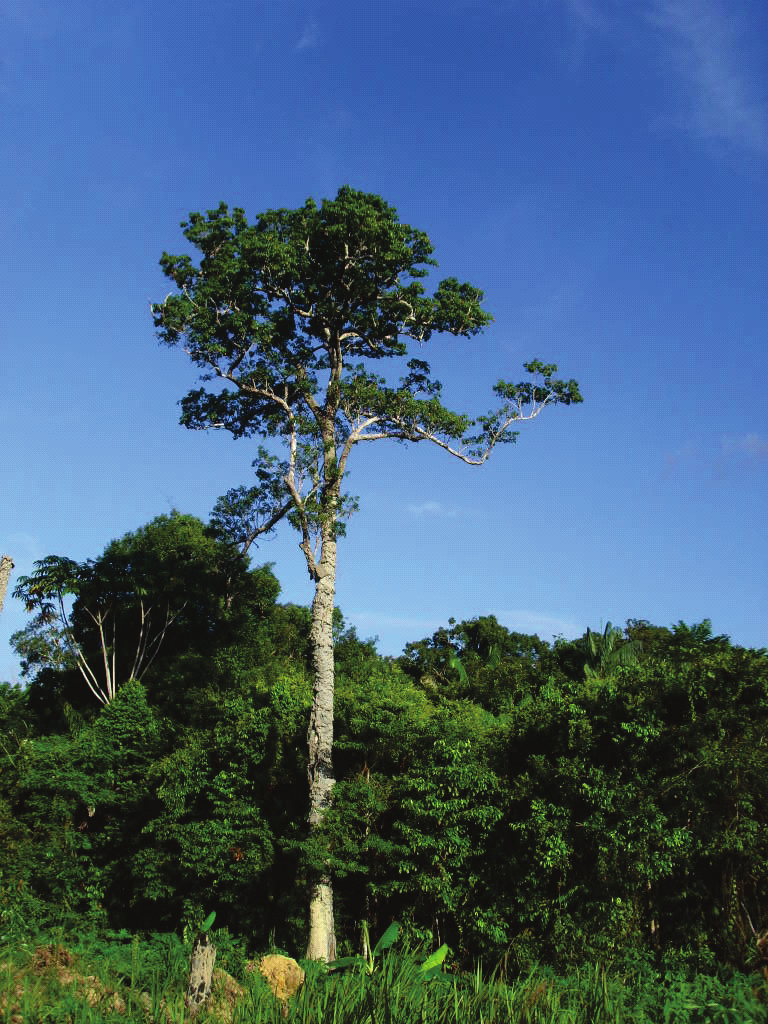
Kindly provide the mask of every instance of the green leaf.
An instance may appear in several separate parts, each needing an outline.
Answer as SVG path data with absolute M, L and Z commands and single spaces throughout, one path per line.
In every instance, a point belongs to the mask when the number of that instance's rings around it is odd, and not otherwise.
M 462 686 L 468 686 L 468 679 L 466 671 L 462 663 L 454 651 L 450 650 L 448 657 L 449 666 L 458 672 Z
M 363 957 L 359 956 L 350 956 L 341 958 L 331 962 L 327 966 L 329 971 L 350 967 L 359 966 L 363 967 L 367 966 L 366 960 Z
M 373 953 L 374 958 L 382 952 L 390 948 L 397 940 L 400 930 L 400 925 L 393 922 L 380 938 L 374 948 Z
M 439 949 L 432 953 L 428 959 L 420 966 L 420 970 L 426 975 L 428 972 L 432 972 L 434 968 L 439 967 L 444 961 L 449 951 L 448 944 L 443 944 Z

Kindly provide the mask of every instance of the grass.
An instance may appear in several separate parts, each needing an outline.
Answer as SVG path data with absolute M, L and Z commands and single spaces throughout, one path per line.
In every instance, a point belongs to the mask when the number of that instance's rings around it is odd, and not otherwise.
M 480 969 L 469 975 L 442 974 L 426 979 L 419 966 L 423 958 L 412 952 L 386 954 L 371 977 L 355 971 L 329 973 L 309 963 L 304 988 L 285 1006 L 276 1000 L 257 970 L 247 968 L 244 953 L 223 932 L 214 936 L 224 966 L 233 973 L 218 973 L 210 1001 L 195 1018 L 183 1003 L 190 953 L 176 936 L 156 935 L 144 940 L 122 934 L 102 940 L 59 935 L 32 943 L 21 941 L 0 950 L 0 1020 L 9 1024 L 185 1024 L 284 1024 L 285 1019 L 306 1024 L 558 1024 L 768 1024 L 768 979 L 762 977 L 693 975 L 638 967 L 623 972 L 595 966 L 559 976 L 544 968 L 534 968 L 524 977 L 485 976 Z

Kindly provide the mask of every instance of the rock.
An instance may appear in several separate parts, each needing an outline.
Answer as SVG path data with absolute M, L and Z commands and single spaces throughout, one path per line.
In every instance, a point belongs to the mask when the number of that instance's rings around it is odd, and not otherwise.
M 285 1004 L 299 989 L 303 983 L 305 975 L 304 971 L 294 959 L 282 955 L 272 954 L 262 958 L 258 966 L 259 971 L 266 981 L 276 999 Z

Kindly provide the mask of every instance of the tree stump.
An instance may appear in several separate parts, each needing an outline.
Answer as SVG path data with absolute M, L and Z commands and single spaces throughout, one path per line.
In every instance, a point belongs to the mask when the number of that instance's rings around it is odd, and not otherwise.
M 216 954 L 216 949 L 206 934 L 197 938 L 192 954 L 190 964 L 190 976 L 188 988 L 184 1001 L 186 1006 L 193 1015 L 197 1013 L 210 995 L 212 978 Z

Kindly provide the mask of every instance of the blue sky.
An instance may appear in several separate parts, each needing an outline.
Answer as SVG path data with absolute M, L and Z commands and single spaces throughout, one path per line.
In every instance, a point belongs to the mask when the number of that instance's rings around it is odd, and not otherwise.
M 180 428 L 176 403 L 197 380 L 183 353 L 157 345 L 148 306 L 170 290 L 157 265 L 162 251 L 183 251 L 182 218 L 225 201 L 250 213 L 333 196 L 342 183 L 383 195 L 406 222 L 430 234 L 442 276 L 456 275 L 483 288 L 495 322 L 479 339 L 434 339 L 426 351 L 452 407 L 477 414 L 490 409 L 495 379 L 518 379 L 523 361 L 539 356 L 580 381 L 585 405 L 547 411 L 479 470 L 422 446 L 375 445 L 354 454 L 349 487 L 361 500 L 339 553 L 338 601 L 347 620 L 391 655 L 448 621 L 493 613 L 508 627 L 550 638 L 636 617 L 663 625 L 706 618 L 740 644 L 768 647 L 768 441 L 766 313 L 768 309 L 768 6 L 748 0 L 394 0 L 386 4 L 341 2 L 95 3 L 0 0 L 0 349 L 0 413 L 4 499 L 0 513 L 0 550 L 14 557 L 17 577 L 48 553 L 94 558 L 110 540 L 175 507 L 206 518 L 219 494 L 251 479 L 252 443 Z M 312 592 L 295 536 L 287 526 L 255 552 L 256 562 L 273 561 L 286 600 L 308 603 Z M 7 638 L 27 620 L 10 594 L 0 620 L 0 678 L 19 678 Z

